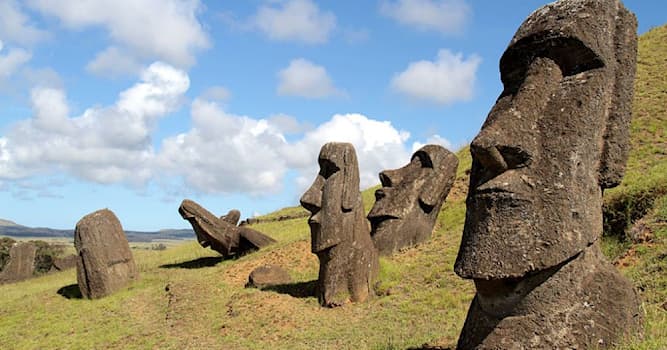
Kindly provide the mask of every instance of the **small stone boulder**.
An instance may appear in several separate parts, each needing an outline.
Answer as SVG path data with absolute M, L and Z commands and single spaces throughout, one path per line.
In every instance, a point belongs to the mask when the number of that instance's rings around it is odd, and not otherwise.
M 249 276 L 246 288 L 263 288 L 277 285 L 281 285 L 291 283 L 292 279 L 287 271 L 281 267 L 276 265 L 265 265 L 257 268 L 252 271 Z
M 94 299 L 104 297 L 124 287 L 134 280 L 138 279 L 139 273 L 132 256 L 129 245 L 120 222 L 113 212 L 106 208 L 84 216 L 76 225 L 74 243 L 78 254 L 77 269 L 77 280 L 83 298 Z
M 54 259 L 53 262 L 52 270 L 59 271 L 61 271 L 69 269 L 74 268 L 77 266 L 78 256 L 76 255 L 69 255 L 65 257 L 59 257 Z
M 8 264 L 5 267 L 0 274 L 0 284 L 17 282 L 32 277 L 34 270 L 35 257 L 37 249 L 35 245 L 31 243 L 15 243 L 10 250 L 10 256 Z

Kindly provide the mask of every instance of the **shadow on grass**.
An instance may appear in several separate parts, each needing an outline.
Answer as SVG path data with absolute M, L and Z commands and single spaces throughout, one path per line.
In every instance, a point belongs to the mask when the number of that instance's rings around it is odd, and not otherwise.
M 67 299 L 82 299 L 82 295 L 80 290 L 78 284 L 72 284 L 63 287 L 58 290 L 57 293 L 58 294 Z
M 313 281 L 302 282 L 298 282 L 278 285 L 268 286 L 260 289 L 267 291 L 273 291 L 278 293 L 285 294 L 298 298 L 306 298 L 315 296 L 315 291 L 317 283 L 317 280 L 311 280 Z
M 167 269 L 176 268 L 191 269 L 195 269 L 214 266 L 221 262 L 225 260 L 225 258 L 221 256 L 216 257 L 204 257 L 193 260 L 183 262 L 179 263 L 159 265 L 160 268 L 169 268 Z

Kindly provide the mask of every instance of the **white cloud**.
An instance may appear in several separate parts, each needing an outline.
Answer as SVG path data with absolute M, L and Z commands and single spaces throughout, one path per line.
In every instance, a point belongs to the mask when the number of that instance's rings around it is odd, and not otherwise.
M 278 95 L 297 96 L 309 98 L 322 98 L 337 95 L 343 95 L 345 93 L 335 87 L 325 68 L 302 58 L 291 60 L 289 66 L 278 72 L 279 83 L 277 89 Z
M 381 13 L 396 20 L 402 24 L 414 27 L 419 30 L 428 31 L 436 31 L 445 34 L 457 33 L 462 30 L 470 14 L 470 9 L 464 0 L 400 0 L 396 1 L 382 1 L 380 8 Z
M 200 99 L 196 99 L 192 104 L 191 113 L 193 128 L 189 131 L 164 140 L 158 158 L 158 165 L 170 174 L 183 177 L 187 186 L 203 192 L 217 193 L 246 192 L 256 194 L 278 191 L 282 185 L 287 166 L 279 151 L 288 144 L 279 130 L 266 120 L 231 114 L 224 111 L 217 103 Z
M 30 0 L 29 5 L 45 14 L 55 16 L 67 27 L 77 29 L 92 27 L 101 27 L 107 30 L 113 43 L 112 47 L 101 53 L 89 65 L 97 74 L 103 69 L 113 68 L 105 60 L 114 55 L 119 56 L 117 50 L 145 60 L 161 60 L 180 67 L 188 67 L 195 63 L 195 51 L 209 47 L 209 39 L 195 15 L 203 8 L 198 0 L 118 0 L 114 1 L 100 0 L 81 1 L 77 0 Z
M 86 65 L 86 70 L 94 74 L 101 76 L 112 77 L 126 75 L 134 75 L 141 70 L 141 66 L 133 56 L 115 47 L 111 46 L 103 51 L 99 52 L 93 60 Z
M 49 33 L 35 27 L 29 22 L 29 18 L 24 14 L 15 0 L 0 0 L 0 36 L 5 40 L 13 42 L 22 45 L 31 45 L 48 37 Z
M 434 144 L 442 146 L 448 150 L 453 151 L 453 144 L 448 140 L 444 138 L 437 134 L 434 134 L 427 138 L 427 139 L 424 143 L 417 141 L 413 142 L 412 149 L 413 154 L 415 151 L 428 144 Z
M 326 11 L 321 11 L 313 1 L 309 0 L 286 0 L 284 1 L 271 1 L 275 4 L 266 4 L 261 6 L 258 10 L 256 14 L 251 20 L 251 25 L 261 31 L 272 40 L 302 42 L 308 44 L 319 44 L 327 41 L 331 33 L 336 26 L 336 18 L 333 13 Z
M 410 97 L 440 104 L 447 104 L 459 101 L 471 100 L 474 89 L 477 69 L 482 59 L 476 55 L 471 55 L 466 59 L 459 53 L 455 54 L 448 50 L 441 48 L 435 61 L 419 61 L 410 63 L 406 70 L 395 75 L 391 83 L 393 89 Z
M 378 183 L 378 173 L 383 170 L 397 168 L 409 160 L 410 152 L 404 143 L 410 138 L 409 132 L 396 130 L 390 122 L 374 120 L 360 114 L 336 114 L 331 119 L 305 134 L 303 139 L 293 144 L 285 155 L 289 165 L 299 170 L 300 175 L 297 180 L 299 188 L 304 189 L 308 186 L 318 171 L 316 160 L 322 145 L 328 142 L 348 142 L 354 145 L 358 158 L 360 170 L 361 189 Z
M 21 121 L 11 127 L 0 143 L 0 178 L 17 179 L 43 174 L 63 172 L 90 181 L 102 183 L 113 183 L 122 182 L 140 184 L 151 178 L 154 155 L 151 143 L 151 135 L 159 118 L 174 111 L 179 105 L 180 100 L 189 86 L 189 79 L 186 73 L 160 62 L 151 65 L 142 72 L 141 82 L 122 92 L 114 106 L 87 108 L 81 116 L 70 117 L 64 90 L 41 87 L 32 89 L 31 95 L 33 118 Z
M 18 48 L 11 48 L 5 56 L 0 53 L 0 78 L 6 78 L 12 75 L 23 65 L 31 59 L 32 55 L 25 50 Z M 0 51 L 2 50 L 2 46 L 0 46 Z

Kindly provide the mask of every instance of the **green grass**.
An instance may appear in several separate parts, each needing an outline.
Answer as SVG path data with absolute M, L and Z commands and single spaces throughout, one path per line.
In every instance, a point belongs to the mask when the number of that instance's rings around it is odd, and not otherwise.
M 457 277 L 452 270 L 460 242 L 465 215 L 465 199 L 471 162 L 468 147 L 458 151 L 460 162 L 454 187 L 441 211 L 431 240 L 394 256 L 381 259 L 377 296 L 366 302 L 333 309 L 320 308 L 314 297 L 294 297 L 285 293 L 299 294 L 317 277 L 318 260 L 310 251 L 309 231 L 306 217 L 288 220 L 262 222 L 252 226 L 279 241 L 265 250 L 236 259 L 197 268 L 185 268 L 188 262 L 209 261 L 218 255 L 191 242 L 168 246 L 167 250 L 155 251 L 138 245 L 132 250 L 142 275 L 139 281 L 109 297 L 99 300 L 66 299 L 57 292 L 76 283 L 75 270 L 58 272 L 15 284 L 0 286 L 0 349 L 202 349 L 404 349 L 425 344 L 454 347 L 474 290 L 472 283 Z M 644 337 L 627 339 L 618 349 L 663 349 L 667 347 L 667 311 L 662 307 L 667 299 L 667 161 L 665 155 L 667 120 L 665 113 L 667 66 L 667 27 L 660 27 L 644 35 L 640 41 L 638 76 L 635 101 L 635 118 L 632 124 L 632 147 L 626 176 L 622 185 L 605 193 L 606 217 L 618 217 L 617 232 L 607 231 L 602 242 L 605 253 L 640 290 L 645 316 Z M 280 265 L 288 270 L 294 281 L 288 290 L 281 292 L 243 288 L 249 273 L 256 267 L 267 263 Z M 636 244 L 624 239 L 623 232 L 639 219 L 646 223 L 655 235 L 654 241 Z M 306 213 L 301 207 L 291 207 L 260 217 L 273 218 Z M 362 192 L 366 210 L 372 206 L 375 187 Z

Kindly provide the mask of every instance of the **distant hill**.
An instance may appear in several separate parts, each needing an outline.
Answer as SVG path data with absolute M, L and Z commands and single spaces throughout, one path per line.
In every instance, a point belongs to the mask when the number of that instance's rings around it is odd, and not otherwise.
M 74 230 L 63 230 L 47 228 L 37 228 L 22 226 L 8 220 L 0 219 L 0 236 L 8 236 L 14 238 L 73 238 Z M 193 239 L 195 236 L 194 231 L 190 229 L 165 229 L 163 230 L 149 232 L 139 231 L 125 231 L 128 241 L 133 242 L 150 242 L 156 240 L 180 240 Z

